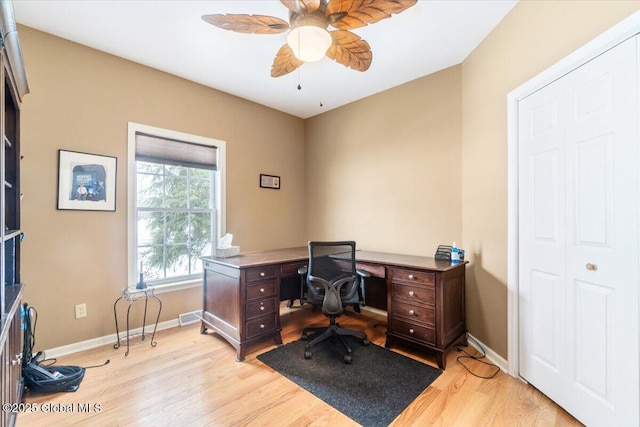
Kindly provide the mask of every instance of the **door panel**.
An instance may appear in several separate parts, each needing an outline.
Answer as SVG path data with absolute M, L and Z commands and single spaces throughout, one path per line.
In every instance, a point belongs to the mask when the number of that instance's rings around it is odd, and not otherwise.
M 533 358 L 557 374 L 560 369 L 559 360 L 560 334 L 554 334 L 548 332 L 558 330 L 555 326 L 559 320 L 556 315 L 559 311 L 558 296 L 558 292 L 561 288 L 561 283 L 559 283 L 559 276 L 534 270 L 531 276 L 531 310 L 532 324 L 537 326 L 532 332 L 530 349 Z
M 519 102 L 519 219 L 520 367 L 522 376 L 587 425 L 638 425 L 640 421 L 638 406 L 640 391 L 639 371 L 638 260 L 639 183 L 637 55 L 636 38 L 626 41 Z
M 558 199 L 558 150 L 554 149 L 541 153 L 532 156 L 532 162 L 531 167 L 533 191 L 532 200 L 533 239 L 540 242 L 558 243 L 559 200 Z
M 612 366 L 610 362 L 612 355 L 608 354 L 612 347 L 606 344 L 613 331 L 613 288 L 577 280 L 575 284 L 576 332 L 575 340 L 576 350 L 575 355 L 590 355 L 590 357 L 576 357 L 574 361 L 576 385 L 594 397 L 604 399 L 607 403 L 612 404 Z
M 614 194 L 613 183 L 613 135 L 608 134 L 575 143 L 575 162 L 576 166 L 575 189 L 575 246 L 598 246 L 611 249 L 613 242 L 609 241 L 613 238 L 613 212 L 614 204 L 612 199 Z
M 520 202 L 519 239 L 520 245 L 519 276 L 519 300 L 520 328 L 527 333 L 521 332 L 520 349 L 520 367 L 523 378 L 537 378 L 535 385 L 556 402 L 562 397 L 562 388 L 554 386 L 562 381 L 564 358 L 562 344 L 565 340 L 566 318 L 562 313 L 565 302 L 564 284 L 566 280 L 565 253 L 565 172 L 564 168 L 566 153 L 564 138 L 565 129 L 561 120 L 561 96 L 554 91 L 541 91 L 520 102 L 519 110 L 519 184 Z
M 601 115 L 613 111 L 613 73 L 607 71 L 603 76 L 597 77 L 589 80 L 585 83 L 575 89 L 575 122 L 590 120 Z

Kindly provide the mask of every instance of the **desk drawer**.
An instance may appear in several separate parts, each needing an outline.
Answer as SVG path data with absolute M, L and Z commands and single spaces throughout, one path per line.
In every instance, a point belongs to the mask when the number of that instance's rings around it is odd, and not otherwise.
M 410 339 L 419 341 L 426 344 L 435 345 L 435 340 L 436 336 L 435 329 L 430 327 L 418 325 L 395 317 L 393 317 L 391 321 L 391 327 L 393 334 L 405 337 Z
M 254 320 L 248 321 L 246 324 L 246 338 L 249 339 L 253 337 L 258 336 L 262 334 L 272 332 L 275 330 L 276 323 L 276 314 L 272 314 L 270 315 L 261 317 Z
M 261 282 L 255 284 L 247 285 L 246 290 L 246 301 L 249 301 L 257 299 L 265 299 L 265 298 L 277 295 L 276 290 L 277 289 L 275 280 L 271 280 L 267 281 Z
M 392 279 L 395 281 L 400 281 L 408 283 L 415 283 L 435 285 L 435 274 L 423 271 L 419 271 L 400 269 L 393 269 L 392 274 Z
M 263 267 L 250 268 L 245 271 L 246 282 L 253 282 L 266 279 L 271 279 L 276 277 L 276 266 L 265 266 Z
M 247 303 L 246 308 L 246 318 L 251 319 L 255 317 L 262 316 L 267 314 L 271 314 L 276 312 L 276 307 L 278 306 L 276 298 L 269 298 L 267 299 L 261 300 L 249 303 Z
M 435 287 L 416 284 L 417 285 L 409 285 L 401 283 L 392 282 L 392 300 L 396 300 L 401 299 L 408 303 L 421 304 L 426 304 L 431 305 L 435 304 Z
M 307 266 L 307 262 L 295 262 L 297 263 L 292 263 L 283 265 L 281 268 L 281 277 L 293 277 L 298 276 L 298 268 Z
M 392 300 L 392 312 L 393 316 L 401 316 L 406 318 L 411 321 L 416 320 L 434 325 L 435 323 L 435 310 L 433 306 L 427 306 L 415 305 L 402 302 L 396 300 Z
M 370 273 L 372 277 L 382 278 L 386 278 L 386 271 L 384 266 L 371 264 L 362 262 L 356 262 L 356 268 L 359 269 L 364 270 Z

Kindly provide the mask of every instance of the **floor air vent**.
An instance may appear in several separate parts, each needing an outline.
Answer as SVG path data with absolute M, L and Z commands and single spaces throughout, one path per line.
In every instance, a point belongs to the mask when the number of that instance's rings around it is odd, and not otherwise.
M 202 310 L 198 310 L 200 311 L 188 312 L 190 313 L 184 313 L 179 315 L 179 322 L 180 326 L 184 326 L 192 324 L 200 321 L 202 317 Z

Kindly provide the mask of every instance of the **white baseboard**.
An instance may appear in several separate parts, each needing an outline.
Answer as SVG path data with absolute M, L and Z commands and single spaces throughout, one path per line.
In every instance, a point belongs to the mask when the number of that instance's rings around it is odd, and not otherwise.
M 479 346 L 483 348 L 487 358 L 488 359 L 502 370 L 503 372 L 508 373 L 508 363 L 506 359 L 505 359 L 483 343 L 479 340 L 469 333 L 467 333 L 469 339 L 468 340 L 469 344 L 477 350 L 481 352 L 483 351 Z
M 117 336 L 115 333 L 110 335 L 96 338 L 63 346 L 50 349 L 44 351 L 44 358 L 56 358 L 70 354 L 91 349 L 109 344 L 115 344 L 117 340 Z M 170 320 L 158 323 L 156 331 L 167 329 L 179 326 L 178 318 Z M 139 334 L 143 331 L 141 327 L 130 331 L 130 334 Z M 153 324 L 150 329 L 148 324 L 145 328 L 145 333 L 153 333 Z M 121 331 L 119 336 L 122 342 L 123 336 L 126 341 L 126 331 Z

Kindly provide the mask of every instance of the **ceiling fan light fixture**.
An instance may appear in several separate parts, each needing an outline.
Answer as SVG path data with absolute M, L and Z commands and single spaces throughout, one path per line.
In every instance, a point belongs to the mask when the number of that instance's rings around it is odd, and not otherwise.
M 332 37 L 326 29 L 313 25 L 302 25 L 294 28 L 290 31 L 287 37 L 287 42 L 296 57 L 302 61 L 307 62 L 313 62 L 322 59 L 325 55 L 332 43 Z
M 287 42 L 278 51 L 271 67 L 271 77 L 279 77 L 292 72 L 306 62 L 318 61 L 326 56 L 344 66 L 361 72 L 369 70 L 373 56 L 371 48 L 367 41 L 349 30 L 367 26 L 397 14 L 417 4 L 417 0 L 279 0 L 289 11 L 289 22 L 275 16 L 242 14 L 214 14 L 201 16 L 204 21 L 221 29 L 248 34 L 279 34 L 288 31 Z M 328 26 L 335 28 L 331 32 L 327 31 Z

